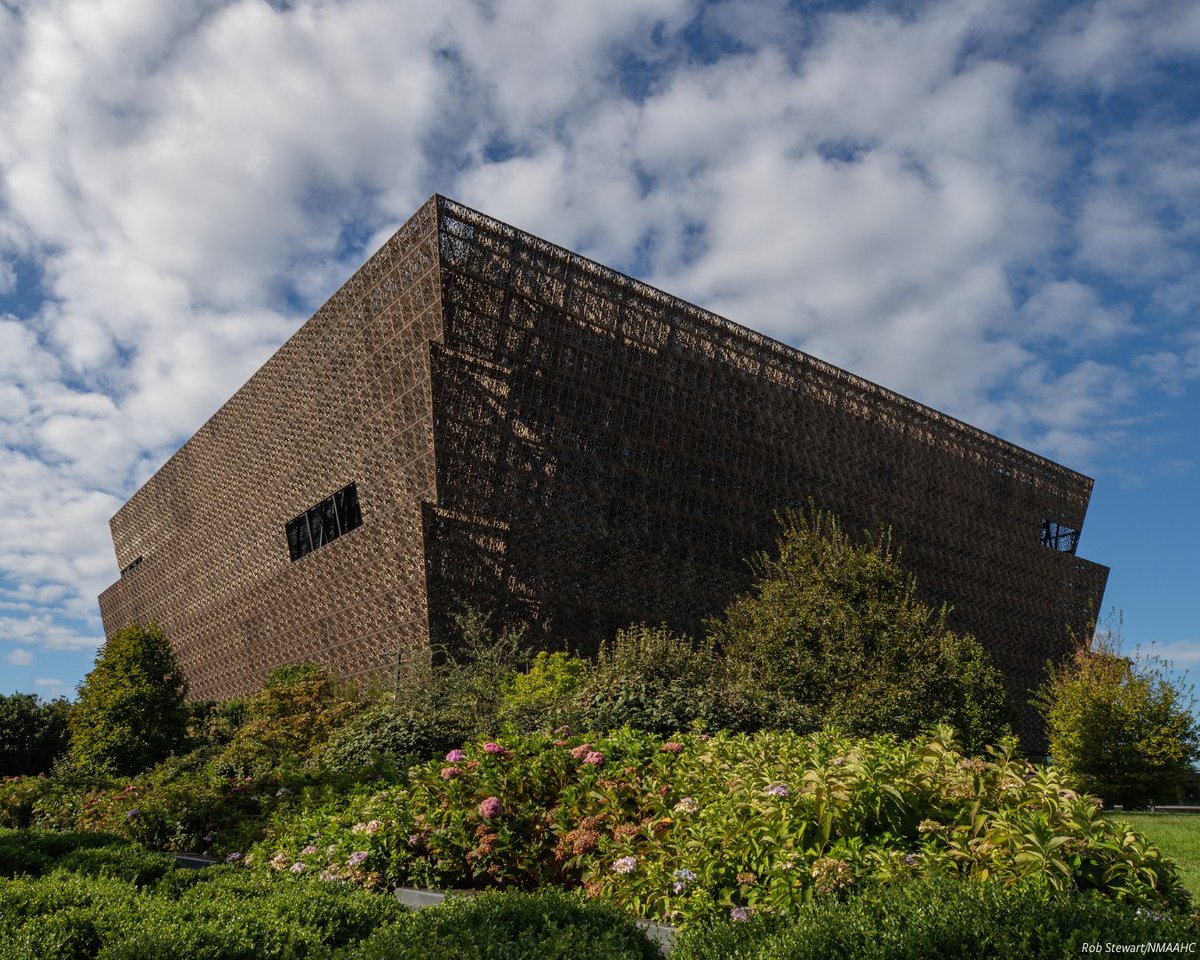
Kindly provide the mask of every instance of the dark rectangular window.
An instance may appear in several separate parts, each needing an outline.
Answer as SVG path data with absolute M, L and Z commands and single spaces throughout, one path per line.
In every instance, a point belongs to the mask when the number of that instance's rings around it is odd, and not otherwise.
M 362 519 L 355 483 L 351 483 L 287 523 L 286 530 L 290 556 L 294 561 L 361 525 Z
M 1055 521 L 1043 520 L 1041 530 L 1041 544 L 1055 550 L 1075 555 L 1081 531 L 1068 527 Z

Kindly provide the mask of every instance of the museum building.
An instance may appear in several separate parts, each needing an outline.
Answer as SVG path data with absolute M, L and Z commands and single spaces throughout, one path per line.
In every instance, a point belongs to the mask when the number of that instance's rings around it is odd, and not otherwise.
M 278 664 L 324 662 L 345 679 L 390 676 L 409 655 L 451 638 L 450 616 L 463 603 L 530 626 L 533 640 L 586 651 L 633 622 L 665 623 L 692 633 L 750 584 L 747 556 L 773 545 L 779 511 L 811 502 L 837 514 L 850 532 L 889 528 L 926 601 L 951 604 L 950 625 L 977 635 L 1001 669 L 1018 706 L 1100 608 L 1108 569 L 1075 555 L 1093 483 L 1089 478 L 802 352 L 440 196 L 427 201 L 110 520 L 121 577 L 99 597 L 108 634 L 131 621 L 159 623 L 172 643 L 196 699 L 250 694 Z M 1021 728 L 1032 731 L 1033 716 L 1022 706 Z

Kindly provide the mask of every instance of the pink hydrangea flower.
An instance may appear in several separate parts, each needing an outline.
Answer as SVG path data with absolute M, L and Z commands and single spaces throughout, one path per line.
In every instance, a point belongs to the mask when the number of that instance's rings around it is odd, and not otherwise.
M 503 805 L 499 798 L 493 796 L 485 799 L 479 804 L 477 809 L 480 816 L 486 819 L 490 819 L 500 815 L 503 811 Z
M 730 912 L 730 919 L 736 922 L 746 922 L 749 920 L 751 912 L 750 908 L 744 907 L 735 907 Z
M 613 865 L 613 871 L 619 874 L 628 874 L 636 870 L 637 864 L 637 857 L 633 856 L 626 856 L 615 861 Z
M 596 751 L 591 751 L 585 756 L 583 762 L 586 764 L 598 765 L 603 764 L 605 760 L 605 756 L 603 753 Z
M 670 741 L 663 744 L 660 751 L 677 754 L 683 750 L 683 744 L 679 742 Z
M 458 749 L 453 749 L 446 754 L 444 759 L 448 762 L 453 763 L 461 762 L 466 756 L 465 751 Z
M 485 743 L 483 748 L 486 753 L 493 754 L 505 754 L 506 752 L 502 746 L 495 742 L 490 741 Z
M 301 855 L 307 855 L 311 854 L 316 853 L 318 848 L 314 845 L 308 845 L 301 850 Z
M 369 856 L 369 851 L 356 851 L 351 853 L 347 861 L 350 866 L 355 867 L 359 866 L 365 862 Z
M 461 771 L 459 768 L 452 766 L 441 768 L 440 775 L 441 778 L 447 780 L 452 779 L 460 775 Z
M 297 874 L 304 872 L 306 868 L 305 864 L 301 862 L 296 862 L 291 865 L 290 872 Z
M 592 751 L 591 745 L 587 743 L 576 746 L 576 747 L 571 750 L 572 757 L 576 759 L 582 759 Z

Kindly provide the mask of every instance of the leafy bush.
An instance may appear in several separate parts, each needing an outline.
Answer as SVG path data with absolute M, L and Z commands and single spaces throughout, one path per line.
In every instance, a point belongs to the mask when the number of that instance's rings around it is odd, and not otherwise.
M 1163 663 L 1142 655 L 1132 659 L 1122 656 L 1119 632 L 1111 629 L 1097 632 L 1095 640 L 1078 644 L 1072 658 L 1065 664 L 1050 667 L 1048 678 L 1035 700 L 1045 720 L 1051 755 L 1056 763 L 1084 788 L 1111 803 L 1142 807 L 1152 800 L 1175 799 L 1195 759 L 1200 758 L 1200 731 L 1189 692 L 1166 676 Z
M 591 673 L 591 665 L 587 660 L 559 652 L 539 651 L 525 672 L 510 673 L 503 683 L 499 719 L 503 724 L 523 733 L 546 731 L 571 722 L 577 722 L 577 714 L 573 707 L 577 695 L 585 685 Z
M 1173 865 L 1134 831 L 1100 817 L 1098 803 L 1073 791 L 1054 770 L 1017 761 L 1011 739 L 988 760 L 964 757 L 947 732 L 898 744 L 890 738 L 853 739 L 827 734 L 684 735 L 673 740 L 628 731 L 584 742 L 533 736 L 471 745 L 410 771 L 407 787 L 364 794 L 332 809 L 277 821 L 275 834 L 253 851 L 255 864 L 375 889 L 401 883 L 454 889 L 581 884 L 636 914 L 674 922 L 686 922 L 739 907 L 783 915 L 815 897 L 875 883 L 947 872 L 962 878 L 1014 884 L 1037 878 L 1061 890 L 1092 889 L 1132 903 L 1175 910 L 1188 902 Z
M 186 683 L 167 640 L 158 628 L 132 624 L 114 633 L 99 650 L 95 665 L 79 689 L 79 699 L 69 716 L 70 758 L 79 769 L 121 776 L 135 775 L 170 755 L 184 743 L 188 713 L 185 707 Z
M 405 923 L 397 923 L 343 952 L 342 956 L 375 960 L 422 960 L 433 956 L 447 960 L 474 960 L 481 957 L 501 957 L 512 960 L 660 960 L 659 951 L 628 917 L 606 903 L 586 902 L 557 890 L 533 893 L 486 894 L 476 898 L 449 898 L 437 907 L 421 910 Z
M 402 703 L 382 702 L 367 708 L 336 733 L 322 754 L 322 762 L 329 770 L 362 776 L 375 771 L 396 778 L 407 764 L 428 760 L 445 752 L 462 741 L 454 732 L 447 733 L 436 714 L 415 709 Z
M 46 790 L 49 781 L 44 777 L 7 777 L 0 781 L 0 827 L 11 828 L 22 828 L 30 826 L 37 801 Z
M 375 897 L 340 885 L 311 886 L 291 878 L 258 876 L 230 867 L 217 867 L 199 871 L 174 870 L 140 888 L 113 876 L 89 877 L 61 869 L 42 877 L 0 881 L 0 956 L 63 960 L 97 956 L 149 960 L 171 955 L 217 960 L 327 956 L 332 949 L 353 945 L 391 922 L 407 920 L 406 911 L 390 897 Z
M 722 619 L 711 622 L 712 635 L 738 675 L 737 687 L 761 725 L 807 732 L 829 725 L 860 736 L 889 733 L 908 738 L 940 721 L 954 725 L 971 753 L 1005 733 L 1008 715 L 1002 678 L 976 640 L 948 630 L 945 609 L 934 611 L 917 598 L 915 579 L 903 570 L 887 534 L 868 545 L 855 544 L 829 513 L 786 513 L 775 554 L 761 554 L 753 560 L 755 579 L 751 592 L 732 603 Z
M 1136 945 L 1150 941 L 1190 943 L 1196 939 L 1196 929 L 1184 919 L 1116 903 L 1094 895 L 1069 894 L 1041 885 L 1023 885 L 1013 888 L 997 884 L 951 882 L 943 878 L 902 882 L 870 889 L 844 902 L 828 897 L 803 906 L 788 918 L 755 918 L 751 913 L 743 923 L 725 919 L 681 932 L 671 956 L 673 960 L 817 960 L 834 957 L 850 960 L 975 960 L 980 957 L 1019 957 L 1031 960 L 1056 960 L 1085 953 L 1084 945 L 1107 943 Z
M 112 835 L 97 833 L 68 832 L 64 833 L 33 830 L 16 830 L 0 829 L 0 877 L 14 877 L 20 875 L 38 876 L 56 867 L 61 860 L 82 851 L 111 847 L 115 844 L 124 845 L 124 841 Z
M 68 720 L 71 706 L 63 697 L 44 703 L 34 694 L 15 693 L 11 695 L 0 695 L 0 777 L 48 773 L 57 759 L 65 753 L 69 745 Z
M 635 626 L 619 631 L 614 641 L 601 648 L 597 662 L 577 695 L 573 713 L 576 724 L 586 730 L 611 730 L 625 725 L 664 735 L 699 724 L 711 729 L 740 729 L 746 721 L 726 680 L 726 666 L 712 644 L 674 635 L 665 627 Z
M 248 704 L 245 722 L 237 729 L 221 757 L 226 769 L 240 773 L 260 773 L 276 767 L 300 765 L 317 756 L 329 740 L 359 709 L 357 699 L 350 693 L 340 689 L 323 667 L 312 664 L 282 666 L 270 674 L 263 688 Z

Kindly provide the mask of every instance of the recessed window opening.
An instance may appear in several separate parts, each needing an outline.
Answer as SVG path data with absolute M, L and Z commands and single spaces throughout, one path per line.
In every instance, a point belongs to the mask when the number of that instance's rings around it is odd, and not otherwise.
M 285 524 L 290 555 L 293 562 L 362 524 L 362 517 L 355 483 L 351 483 Z
M 1041 544 L 1057 551 L 1071 554 L 1075 554 L 1077 549 L 1080 531 L 1055 521 L 1043 520 L 1041 528 Z
M 129 564 L 120 570 L 120 577 L 124 577 L 130 573 L 142 563 L 144 558 L 143 556 L 139 556 Z

